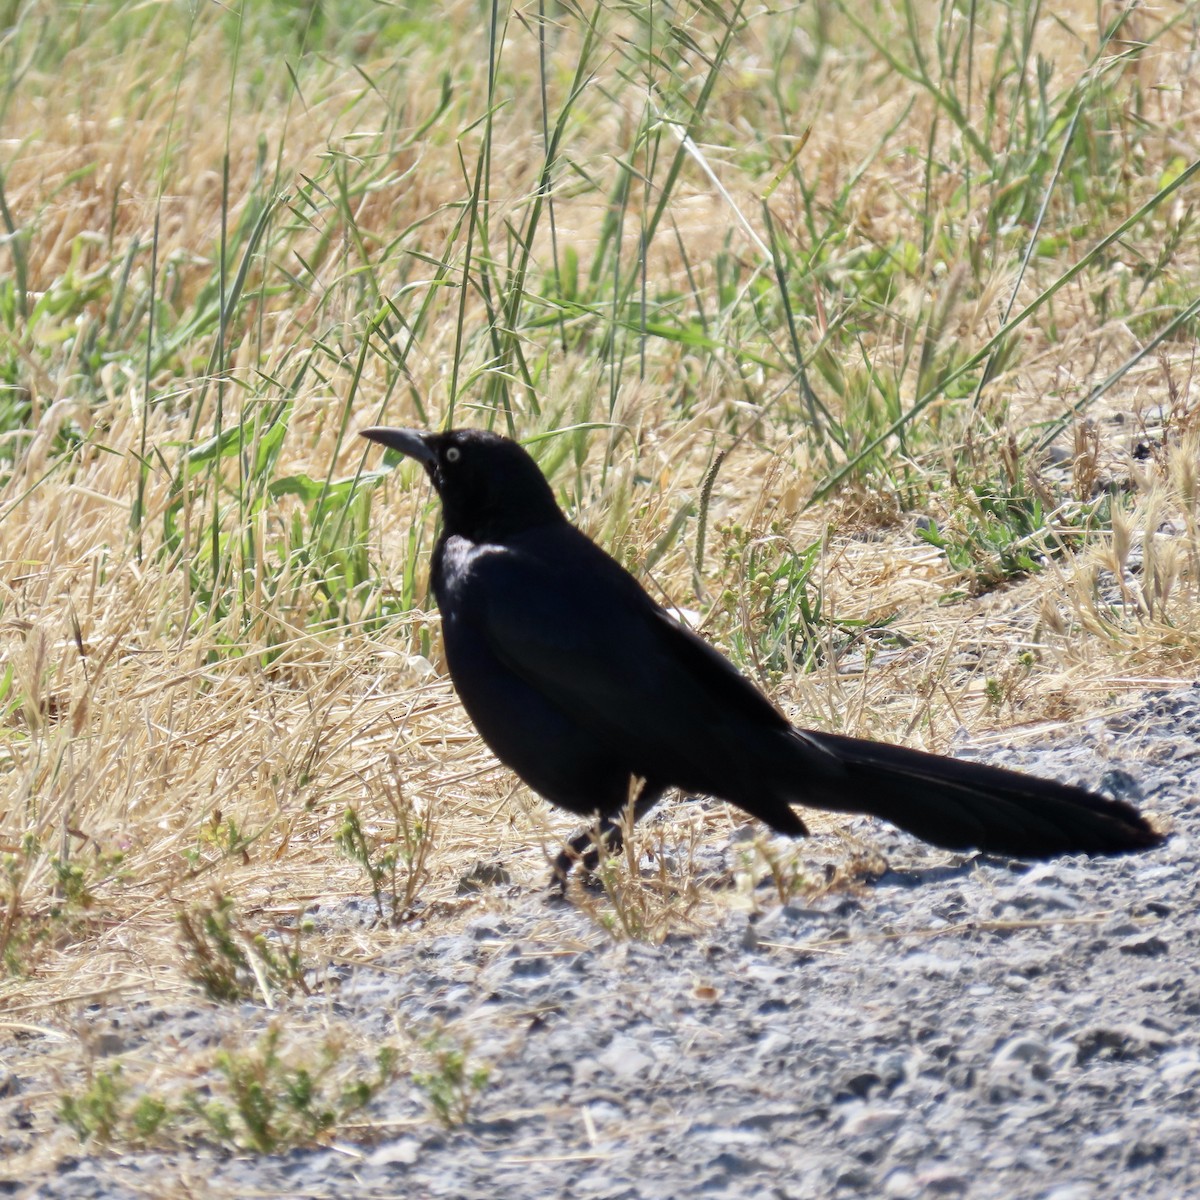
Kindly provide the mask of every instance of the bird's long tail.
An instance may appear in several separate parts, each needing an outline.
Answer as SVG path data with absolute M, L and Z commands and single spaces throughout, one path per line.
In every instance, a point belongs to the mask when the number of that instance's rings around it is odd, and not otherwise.
M 816 748 L 838 760 L 837 783 L 824 772 L 815 792 L 795 798 L 798 803 L 877 816 L 932 844 L 951 849 L 969 849 L 1028 858 L 1044 858 L 1073 853 L 1110 855 L 1146 850 L 1165 840 L 1130 804 L 1098 795 L 1082 788 L 1005 769 L 839 735 L 796 730 L 810 757 Z

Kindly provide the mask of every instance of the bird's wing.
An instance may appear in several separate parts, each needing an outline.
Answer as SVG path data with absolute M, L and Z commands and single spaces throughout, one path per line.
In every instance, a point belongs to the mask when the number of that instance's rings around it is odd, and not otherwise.
M 631 752 L 631 758 L 663 764 L 663 769 L 677 776 L 682 765 L 747 750 L 746 740 L 791 728 L 770 702 L 719 653 L 655 604 L 627 572 L 570 526 L 561 526 L 550 547 L 539 545 L 535 554 L 518 549 L 480 555 L 471 564 L 470 603 L 462 605 L 463 618 L 473 624 L 498 660 L 562 713 Z

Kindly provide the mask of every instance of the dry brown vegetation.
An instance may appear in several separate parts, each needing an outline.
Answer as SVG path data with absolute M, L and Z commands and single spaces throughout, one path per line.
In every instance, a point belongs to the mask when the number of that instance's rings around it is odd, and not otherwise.
M 958 10 L 817 1 L 786 13 L 687 6 L 648 25 L 637 8 L 554 8 L 540 45 L 539 7 L 503 9 L 489 110 L 489 23 L 477 5 L 321 6 L 181 7 L 0 3 L 3 241 L 0 247 L 0 920 L 2 1036 L 25 1038 L 48 1083 L 30 1103 L 44 1124 L 97 1054 L 84 1006 L 194 999 L 204 951 L 194 932 L 229 899 L 248 966 L 235 988 L 268 1007 L 316 977 L 272 966 L 262 945 L 296 944 L 302 967 L 372 958 L 398 937 L 427 937 L 483 907 L 525 902 L 568 826 L 496 768 L 451 695 L 423 577 L 436 514 L 411 466 L 352 482 L 374 459 L 352 434 L 363 425 L 493 424 L 534 442 L 574 520 L 682 606 L 801 723 L 943 750 L 960 726 L 977 739 L 1070 728 L 1136 690 L 1191 681 L 1200 640 L 1200 398 L 1194 378 L 1200 263 L 1195 221 L 1197 7 L 1058 6 L 1052 14 L 985 4 L 973 29 Z M 765 856 L 730 889 L 706 886 L 688 873 L 693 842 L 726 843 L 741 817 L 692 804 L 644 836 L 680 874 L 585 902 L 619 935 L 697 928 L 729 904 L 754 905 Z M 370 873 L 346 851 L 346 812 L 356 813 L 378 884 L 409 925 L 321 923 L 296 935 L 293 917 L 372 893 Z M 460 891 L 480 865 L 502 867 L 510 883 Z M 143 1061 L 125 1075 L 161 1080 L 168 1067 Z

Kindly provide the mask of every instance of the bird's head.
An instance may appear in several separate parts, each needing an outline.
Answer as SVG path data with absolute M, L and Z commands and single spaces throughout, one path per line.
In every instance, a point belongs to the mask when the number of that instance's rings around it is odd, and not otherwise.
M 464 429 L 435 433 L 375 426 L 360 431 L 364 437 L 422 463 L 442 502 L 446 532 L 479 541 L 499 538 L 563 518 L 551 488 L 532 457 L 515 441 L 487 431 Z

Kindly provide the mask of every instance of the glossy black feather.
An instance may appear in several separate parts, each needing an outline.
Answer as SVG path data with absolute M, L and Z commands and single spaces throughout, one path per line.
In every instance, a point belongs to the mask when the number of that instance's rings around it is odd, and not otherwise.
M 624 810 L 633 780 L 642 780 L 640 812 L 671 786 L 727 800 L 782 832 L 800 835 L 806 830 L 793 804 L 879 816 L 935 845 L 1038 858 L 1073 852 L 1113 854 L 1150 848 L 1163 839 L 1131 806 L 1070 785 L 891 745 L 797 729 L 727 660 L 653 601 L 632 576 L 567 521 L 532 458 L 514 441 L 468 429 L 435 435 L 374 427 L 363 435 L 423 462 L 443 503 L 444 527 L 433 556 L 432 586 L 442 615 L 446 657 L 456 689 L 473 722 L 495 755 L 549 802 L 576 813 L 610 818 Z

